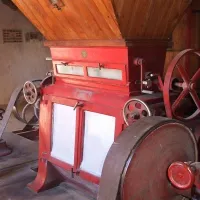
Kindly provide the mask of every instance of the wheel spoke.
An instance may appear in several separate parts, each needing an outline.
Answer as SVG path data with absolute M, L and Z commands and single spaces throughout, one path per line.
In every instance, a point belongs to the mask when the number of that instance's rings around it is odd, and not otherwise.
M 176 112 L 175 111 L 183 98 L 188 94 L 188 89 L 187 88 L 183 90 L 175 101 L 172 105 L 172 112 Z
M 190 92 L 190 94 L 194 102 L 199 110 L 200 110 L 200 101 L 198 96 L 195 90 L 193 88 Z
M 187 73 L 183 67 L 179 66 L 177 67 L 180 74 L 184 82 L 188 85 L 189 85 L 190 79 Z
M 200 68 L 199 68 L 192 78 L 192 80 L 191 78 L 192 82 L 196 82 L 200 77 Z

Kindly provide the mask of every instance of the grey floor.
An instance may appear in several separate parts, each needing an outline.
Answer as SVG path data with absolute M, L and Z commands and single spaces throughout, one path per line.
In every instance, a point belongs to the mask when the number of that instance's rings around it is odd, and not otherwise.
M 31 169 L 37 166 L 38 145 L 37 142 L 32 141 L 12 133 L 4 133 L 4 138 L 7 142 L 9 146 L 13 148 L 13 153 L 8 156 L 0 158 L 0 200 L 55 200 L 53 199 L 60 200 L 94 200 L 95 198 L 88 192 L 83 190 L 83 189 L 68 182 L 64 182 L 57 186 L 49 190 L 47 190 L 38 194 L 34 193 L 27 188 L 27 184 L 33 181 L 37 173 Z

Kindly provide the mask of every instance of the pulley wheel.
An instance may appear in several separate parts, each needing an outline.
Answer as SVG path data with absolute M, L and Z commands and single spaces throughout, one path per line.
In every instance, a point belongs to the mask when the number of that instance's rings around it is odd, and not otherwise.
M 163 90 L 163 95 L 165 106 L 167 117 L 182 120 L 189 120 L 193 119 L 199 115 L 200 113 L 200 98 L 197 91 L 198 89 L 198 82 L 200 79 L 200 68 L 197 69 L 196 72 L 191 75 L 191 70 L 195 67 L 192 67 L 192 68 L 188 66 L 184 67 L 182 63 L 181 65 L 181 60 L 182 60 L 186 57 L 184 56 L 192 55 L 197 57 L 198 58 L 200 57 L 200 53 L 192 49 L 186 49 L 175 56 L 175 57 L 170 64 L 167 70 L 165 77 L 164 85 Z M 185 116 L 181 112 L 185 111 L 185 107 L 180 105 L 184 102 L 185 99 L 190 99 L 196 109 L 191 113 Z M 175 86 L 176 90 L 174 90 L 174 94 L 178 94 L 175 99 L 171 99 L 171 91 Z M 179 75 L 179 79 L 174 79 L 173 76 L 176 71 Z
M 31 81 L 26 81 L 23 87 L 23 89 L 24 97 L 28 104 L 34 104 L 37 100 L 38 96 L 38 92 L 36 87 L 34 83 Z
M 185 198 L 179 194 L 177 194 L 175 188 L 171 185 L 167 175 L 168 167 L 175 161 L 189 162 L 189 161 L 193 162 L 197 161 L 198 154 L 196 140 L 189 128 L 176 121 L 160 117 L 146 117 L 136 122 L 123 131 L 112 146 L 105 161 L 100 184 L 100 190 L 98 200 L 175 200 L 182 200 Z
M 143 101 L 139 99 L 135 98 L 132 98 L 126 102 L 123 108 L 123 117 L 125 122 L 128 126 L 130 125 L 137 120 L 138 120 L 144 117 L 151 116 L 152 116 L 152 113 L 150 109 L 147 104 Z
M 13 113 L 16 119 L 23 123 L 27 124 L 27 120 L 23 118 L 26 114 L 25 112 L 28 110 L 27 107 L 27 102 L 24 95 L 23 87 L 22 86 L 21 90 L 16 99 L 15 105 L 13 107 Z M 29 105 L 29 115 L 33 116 L 35 115 L 38 120 L 38 104 L 39 100 L 37 98 L 37 102 L 36 100 L 35 104 L 28 104 Z M 38 79 L 30 81 L 31 82 L 35 85 L 37 85 L 37 89 L 40 86 L 41 80 L 36 80 Z M 37 125 L 38 122 L 36 121 L 32 123 L 28 122 L 28 125 Z M 31 111 L 32 110 L 34 111 Z

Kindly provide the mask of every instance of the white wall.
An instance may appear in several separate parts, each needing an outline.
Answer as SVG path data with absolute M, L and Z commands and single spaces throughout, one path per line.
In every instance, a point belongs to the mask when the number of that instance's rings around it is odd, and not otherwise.
M 52 66 L 50 61 L 46 61 L 45 58 L 50 56 L 50 52 L 48 48 L 43 46 L 43 42 L 36 41 L 34 42 L 25 42 L 25 33 L 30 32 L 35 32 L 36 30 L 28 20 L 18 11 L 14 11 L 5 5 L 0 2 L 0 104 L 7 104 L 9 100 L 11 94 L 13 90 L 17 85 L 22 84 L 27 80 L 38 78 L 41 78 L 45 76 L 46 72 L 50 70 Z M 3 44 L 2 29 L 19 29 L 23 31 L 23 39 L 24 39 L 23 43 L 7 43 Z

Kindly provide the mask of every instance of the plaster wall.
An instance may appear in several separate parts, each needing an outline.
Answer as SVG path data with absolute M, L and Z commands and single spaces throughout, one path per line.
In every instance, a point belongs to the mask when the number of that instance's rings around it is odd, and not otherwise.
M 51 61 L 46 61 L 45 58 L 50 56 L 50 52 L 48 48 L 43 46 L 43 42 L 38 41 L 26 42 L 25 39 L 25 33 L 30 32 L 35 32 L 37 31 L 29 21 L 18 11 L 11 10 L 10 8 L 0 2 L 0 104 L 7 104 L 11 95 L 13 90 L 19 85 L 24 83 L 27 80 L 42 78 L 45 76 L 46 72 L 50 70 L 52 66 Z M 23 43 L 3 43 L 3 37 L 2 30 L 4 29 L 19 29 L 23 31 Z

